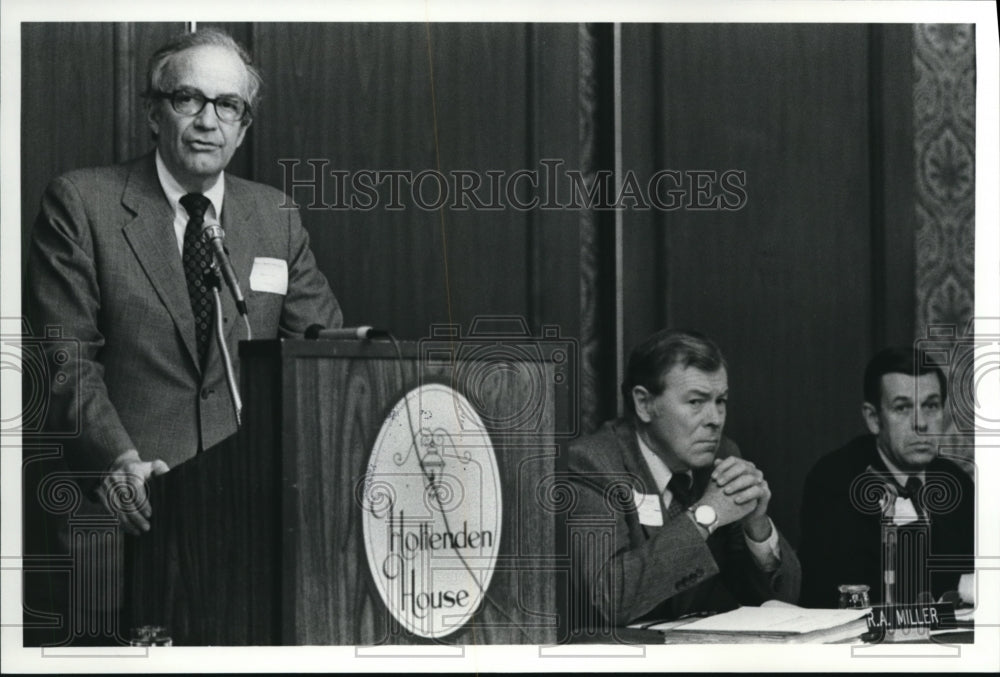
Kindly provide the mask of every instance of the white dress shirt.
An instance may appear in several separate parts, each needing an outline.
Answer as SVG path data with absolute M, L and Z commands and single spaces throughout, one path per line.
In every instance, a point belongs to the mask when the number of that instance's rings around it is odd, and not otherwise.
M 892 517 L 894 525 L 904 525 L 916 521 L 919 517 L 916 507 L 911 499 L 896 496 L 892 508 Z M 924 470 L 912 474 L 908 474 L 900 470 L 878 447 L 878 454 L 895 481 L 902 487 L 906 486 L 909 477 L 914 476 L 920 479 L 921 483 L 925 482 L 926 474 Z
M 180 201 L 183 196 L 188 193 L 174 177 L 166 167 L 157 149 L 155 159 L 157 173 L 160 184 L 174 212 L 174 220 L 173 225 L 179 253 L 183 254 L 183 244 L 185 231 L 190 217 Z M 218 222 L 221 217 L 225 185 L 224 173 L 221 173 L 213 186 L 203 193 L 210 201 L 210 206 L 205 215 L 205 222 Z

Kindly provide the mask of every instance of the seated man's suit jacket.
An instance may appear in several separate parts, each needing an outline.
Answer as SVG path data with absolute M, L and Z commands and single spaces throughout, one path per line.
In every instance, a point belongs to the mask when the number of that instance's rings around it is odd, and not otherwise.
M 884 601 L 883 574 L 882 516 L 879 499 L 886 495 L 883 488 L 890 475 L 877 450 L 875 435 L 864 435 L 820 459 L 806 477 L 802 507 L 802 534 L 800 552 L 803 569 L 802 603 L 807 606 L 837 607 L 839 584 L 868 584 L 872 603 Z M 961 573 L 973 571 L 972 561 L 975 517 L 974 485 L 970 477 L 953 462 L 939 457 L 927 465 L 924 503 L 929 517 L 931 561 L 909 563 L 907 571 L 926 576 L 935 599 L 948 590 L 955 590 Z M 897 601 L 915 602 L 917 592 L 903 576 L 907 572 L 900 570 L 900 592 L 912 594 L 897 595 Z
M 45 336 L 48 328 L 58 328 L 72 358 L 60 371 L 69 378 L 53 381 L 48 403 L 48 430 L 79 433 L 62 439 L 70 466 L 79 471 L 104 471 L 125 449 L 136 448 L 144 460 L 162 459 L 172 467 L 233 434 L 236 428 L 221 355 L 213 335 L 203 368 L 197 357 L 194 319 L 173 225 L 174 213 L 159 183 L 153 153 L 125 165 L 73 171 L 54 180 L 44 194 L 30 243 L 25 301 L 30 327 L 36 336 Z M 342 313 L 324 277 L 317 269 L 296 209 L 279 207 L 288 199 L 279 190 L 227 175 L 221 219 L 228 250 L 246 300 L 254 339 L 299 335 L 312 323 L 339 327 Z M 258 256 L 287 262 L 287 294 L 253 291 L 249 276 Z M 227 344 L 238 379 L 238 340 L 246 340 L 246 329 L 227 288 L 221 290 Z M 60 342 L 49 339 L 43 343 L 53 351 Z
M 606 422 L 599 431 L 572 444 L 567 462 L 576 500 L 567 517 L 567 535 L 570 541 L 574 580 L 569 621 L 575 630 L 593 631 L 654 619 L 672 619 L 691 612 L 729 610 L 741 604 L 757 605 L 774 597 L 794 604 L 798 596 L 800 571 L 798 561 L 789 543 L 779 534 L 781 565 L 773 572 L 762 571 L 747 548 L 740 522 L 720 527 L 706 540 L 674 500 L 665 510 L 650 472 L 638 446 L 635 428 L 625 420 Z M 635 500 L 636 494 L 645 494 L 660 502 L 662 526 L 643 525 Z M 694 485 L 698 496 L 710 480 L 711 467 L 694 471 Z M 739 456 L 736 445 L 724 437 L 716 456 Z

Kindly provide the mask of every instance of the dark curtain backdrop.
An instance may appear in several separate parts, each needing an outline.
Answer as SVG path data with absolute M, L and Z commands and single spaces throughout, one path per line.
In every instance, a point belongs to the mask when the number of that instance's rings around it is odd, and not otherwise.
M 620 282 L 625 352 L 645 335 L 665 325 L 695 327 L 718 339 L 731 364 L 730 434 L 770 478 L 777 524 L 797 541 L 801 481 L 814 460 L 860 431 L 860 372 L 874 348 L 914 338 L 917 269 L 914 146 L 914 27 L 905 25 L 625 25 L 621 27 L 621 82 L 615 81 L 613 27 L 606 25 L 548 24 L 353 24 L 259 23 L 224 25 L 253 50 L 267 83 L 253 126 L 229 170 L 289 190 L 300 205 L 318 262 L 344 307 L 347 322 L 386 326 L 402 338 L 424 338 L 435 324 L 460 323 L 466 334 L 476 316 L 519 315 L 534 337 L 551 327 L 576 344 L 581 373 L 575 388 L 581 432 L 616 413 L 615 288 Z M 140 100 L 146 60 L 154 47 L 183 24 L 34 24 L 22 26 L 22 242 L 26 242 L 42 190 L 50 178 L 71 168 L 122 161 L 151 149 Z M 744 171 L 746 202 L 739 210 L 625 210 L 621 215 L 622 270 L 615 271 L 615 213 L 607 209 L 426 211 L 408 203 L 405 209 L 337 210 L 313 202 L 309 187 L 288 187 L 288 163 L 298 161 L 294 177 L 307 182 L 314 163 L 324 170 L 469 170 L 485 177 L 487 171 L 539 170 L 542 159 L 558 159 L 589 182 L 616 162 L 644 181 L 658 169 Z M 922 51 L 921 83 L 932 48 L 950 38 L 931 32 Z M 952 275 L 949 281 L 971 299 L 971 277 Z M 615 110 L 620 110 L 621 144 L 615 145 Z M 961 67 L 934 60 L 939 75 Z

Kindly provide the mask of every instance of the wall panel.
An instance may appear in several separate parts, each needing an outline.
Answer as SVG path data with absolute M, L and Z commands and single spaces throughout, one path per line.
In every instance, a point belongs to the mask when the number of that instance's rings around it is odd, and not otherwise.
M 861 25 L 714 25 L 626 26 L 623 44 L 637 78 L 624 77 L 623 116 L 625 167 L 646 175 L 653 169 L 745 171 L 746 204 L 737 210 L 686 208 L 626 213 L 626 314 L 639 317 L 626 325 L 627 346 L 662 325 L 696 328 L 717 339 L 730 361 L 730 408 L 727 431 L 766 472 L 773 490 L 772 511 L 785 531 L 795 539 L 802 478 L 818 457 L 860 431 L 860 376 L 872 348 L 872 247 L 868 28 Z M 884 104 L 901 108 L 905 117 L 907 100 L 893 99 Z
M 309 159 L 325 171 L 400 170 L 475 171 L 485 182 L 477 194 L 488 203 L 487 170 L 509 172 L 532 166 L 536 111 L 532 109 L 535 63 L 529 61 L 530 28 L 521 24 L 435 25 L 409 24 L 267 24 L 256 26 L 257 58 L 271 77 L 281 77 L 281 91 L 264 99 L 257 125 L 254 172 L 262 181 L 281 186 L 291 175 L 278 160 L 299 160 L 294 178 L 306 181 L 314 175 Z M 409 183 L 402 184 L 401 209 L 390 210 L 389 182 L 380 184 L 380 202 L 371 211 L 328 208 L 313 203 L 314 188 L 286 187 L 302 205 L 319 262 L 343 304 L 347 321 L 385 325 L 404 337 L 423 337 L 431 323 L 460 322 L 467 326 L 478 313 L 530 315 L 531 262 L 528 227 L 538 227 L 537 216 L 510 208 L 494 210 L 425 209 L 436 198 L 440 184 L 432 178 L 423 183 L 422 199 L 412 197 Z M 336 182 L 327 175 L 322 200 L 328 207 L 338 203 Z
M 44 188 L 52 178 L 72 169 L 110 164 L 134 157 L 153 149 L 140 98 L 144 88 L 147 62 L 155 48 L 169 36 L 183 29 L 183 23 L 22 23 L 21 128 L 22 269 L 27 257 L 27 242 Z
M 24 23 L 21 30 L 22 48 L 21 144 L 22 266 L 27 257 L 27 245 L 30 226 L 37 214 L 40 198 L 49 180 L 60 173 L 79 167 L 112 163 L 114 159 L 115 130 L 114 65 L 111 24 L 71 23 L 54 24 Z M 65 62 L 68 55 L 72 55 L 79 69 L 77 73 L 91 73 L 88 77 L 68 77 Z
M 114 89 L 117 99 L 115 124 L 117 137 L 115 152 L 116 160 L 120 162 L 136 157 L 152 150 L 153 144 L 145 114 L 143 95 L 147 86 L 146 74 L 149 60 L 155 50 L 168 39 L 184 31 L 184 24 L 176 22 L 154 23 L 115 23 L 113 29 L 113 47 L 115 63 L 114 75 L 115 81 Z

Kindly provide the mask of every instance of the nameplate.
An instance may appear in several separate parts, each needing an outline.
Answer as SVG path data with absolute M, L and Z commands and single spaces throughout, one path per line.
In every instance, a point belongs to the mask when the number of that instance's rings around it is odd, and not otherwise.
M 869 630 L 887 630 L 925 628 L 932 630 L 956 628 L 954 603 L 937 603 L 935 604 L 887 605 L 877 605 L 873 607 L 867 619 Z

